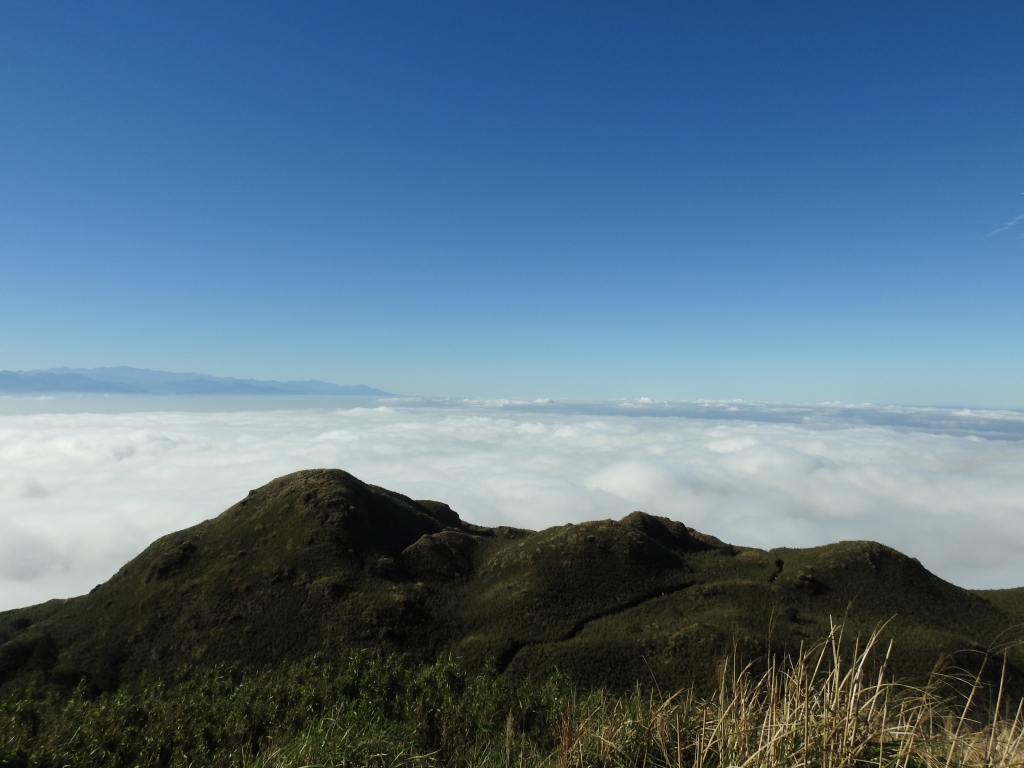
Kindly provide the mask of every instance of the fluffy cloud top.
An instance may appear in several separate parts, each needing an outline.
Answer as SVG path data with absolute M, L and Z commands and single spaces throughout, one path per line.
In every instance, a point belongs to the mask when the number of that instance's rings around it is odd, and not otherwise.
M 264 410 L 9 413 L 0 417 L 0 610 L 85 592 L 159 536 L 212 517 L 256 487 L 283 473 L 310 467 L 342 467 L 362 479 L 415 497 L 445 500 L 471 522 L 535 528 L 625 514 L 635 509 L 672 517 L 733 543 L 760 546 L 809 546 L 842 539 L 875 539 L 917 557 L 934 572 L 965 587 L 1024 586 L 1024 417 L 1019 413 L 874 408 L 869 406 L 763 406 L 740 403 L 665 404 L 641 402 L 587 404 L 395 401 L 374 407 Z

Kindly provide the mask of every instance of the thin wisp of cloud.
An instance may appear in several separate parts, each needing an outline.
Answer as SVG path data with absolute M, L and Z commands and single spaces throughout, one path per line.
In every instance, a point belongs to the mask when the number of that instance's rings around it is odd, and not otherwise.
M 1006 231 L 1012 228 L 1022 221 L 1024 221 L 1024 212 L 1009 221 L 1002 226 L 994 230 L 990 234 L 990 236 Z

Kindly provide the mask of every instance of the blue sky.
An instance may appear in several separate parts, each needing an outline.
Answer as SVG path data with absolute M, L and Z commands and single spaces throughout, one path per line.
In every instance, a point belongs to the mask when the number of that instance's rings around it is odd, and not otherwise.
M 0 5 L 0 369 L 122 365 L 260 378 L 316 378 L 422 395 L 703 398 L 1024 407 L 1024 221 L 997 232 L 1024 212 L 1023 6 L 1018 3 L 568 3 L 56 3 Z

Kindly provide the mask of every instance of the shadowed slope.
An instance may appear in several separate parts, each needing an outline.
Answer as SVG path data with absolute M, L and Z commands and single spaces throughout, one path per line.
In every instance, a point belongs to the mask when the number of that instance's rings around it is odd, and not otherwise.
M 642 679 L 670 687 L 710 682 L 717 661 L 735 645 L 752 656 L 769 649 L 793 649 L 828 632 L 832 616 L 863 635 L 895 616 L 886 632 L 901 636 L 894 668 L 911 675 L 929 671 L 939 654 L 1000 643 L 1020 619 L 1001 606 L 935 577 L 914 560 L 872 542 L 847 542 L 813 549 L 765 551 L 729 546 L 671 520 L 634 512 L 621 519 L 562 526 L 539 532 L 468 525 L 443 502 L 419 501 L 364 483 L 341 470 L 309 470 L 273 480 L 210 521 L 159 539 L 89 595 L 0 614 L 0 684 L 30 679 L 69 686 L 84 678 L 102 690 L 149 671 L 164 672 L 228 661 L 267 666 L 319 652 L 331 654 L 354 647 L 407 652 L 423 660 L 451 652 L 474 668 L 491 663 L 510 676 L 543 676 L 559 668 L 581 683 L 628 686 Z

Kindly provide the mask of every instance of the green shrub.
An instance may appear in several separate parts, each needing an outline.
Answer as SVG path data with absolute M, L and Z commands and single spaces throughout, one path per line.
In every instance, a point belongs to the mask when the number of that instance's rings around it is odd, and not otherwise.
M 514 681 L 491 670 L 473 674 L 449 658 L 426 665 L 401 656 L 356 652 L 338 660 L 317 656 L 268 670 L 225 665 L 208 670 L 182 670 L 170 681 L 140 679 L 112 693 L 93 695 L 83 684 L 69 694 L 29 686 L 0 701 L 0 767 L 21 768 L 241 766 L 280 768 L 289 766 L 558 766 L 563 768 L 646 766 L 737 766 L 841 768 L 872 765 L 986 768 L 1024 765 L 1024 702 L 1010 702 L 1000 689 L 984 708 L 981 670 L 967 680 L 966 700 L 954 707 L 950 675 L 937 675 L 929 685 L 917 688 L 887 680 L 888 647 L 878 648 L 877 636 L 849 648 L 837 626 L 825 640 L 794 656 L 742 665 L 736 658 L 721 665 L 716 694 L 703 699 L 690 692 L 664 695 L 639 688 L 625 694 L 575 688 L 559 675 L 543 681 Z

